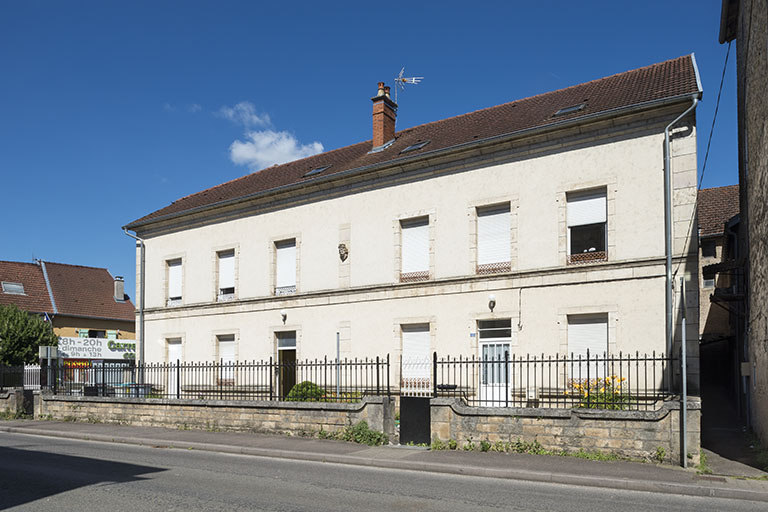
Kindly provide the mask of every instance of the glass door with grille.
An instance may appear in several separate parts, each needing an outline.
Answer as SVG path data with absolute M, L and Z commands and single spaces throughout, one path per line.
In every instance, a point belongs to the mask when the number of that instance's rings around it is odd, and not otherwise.
M 501 407 L 509 405 L 511 388 L 509 380 L 510 374 L 509 361 L 512 338 L 510 319 L 478 321 L 480 369 L 478 395 L 480 406 L 493 407 Z

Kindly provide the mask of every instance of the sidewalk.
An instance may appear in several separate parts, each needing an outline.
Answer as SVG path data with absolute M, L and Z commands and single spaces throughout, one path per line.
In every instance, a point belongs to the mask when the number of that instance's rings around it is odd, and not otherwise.
M 751 500 L 768 502 L 768 481 L 739 479 L 709 475 L 697 475 L 694 471 L 670 466 L 625 462 L 599 462 L 568 457 L 452 451 L 431 451 L 421 448 L 392 446 L 372 447 L 337 441 L 291 437 L 269 436 L 246 433 L 198 431 L 102 424 L 18 420 L 0 422 L 0 431 L 64 438 L 132 444 L 164 448 L 188 449 L 350 465 L 478 476 L 675 494 Z

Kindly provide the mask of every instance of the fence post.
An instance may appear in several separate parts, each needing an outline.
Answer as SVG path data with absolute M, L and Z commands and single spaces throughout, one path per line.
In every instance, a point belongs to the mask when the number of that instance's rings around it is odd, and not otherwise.
M 102 361 L 102 366 L 101 364 L 102 372 L 101 391 L 100 396 L 106 396 L 106 365 L 105 361 Z
M 180 397 L 180 381 L 181 383 L 180 374 L 180 361 L 181 360 L 177 359 L 176 366 L 176 398 L 179 399 Z
M 433 353 L 433 397 L 437 399 L 437 355 L 436 351 L 434 352 Z
M 273 372 L 273 359 L 270 355 L 268 372 L 269 388 L 269 400 L 272 401 L 273 399 L 273 383 L 274 379 Z
M 509 352 L 505 350 L 504 354 L 505 356 L 504 375 L 505 373 L 505 407 L 509 406 L 508 402 L 509 400 L 509 374 L 508 370 L 509 366 Z
M 587 406 L 590 407 L 591 384 L 590 377 L 590 353 L 589 349 L 586 350 L 587 368 L 587 378 L 586 382 L 587 394 Z
M 387 360 L 386 364 L 387 370 L 387 394 L 388 398 L 391 397 L 390 378 L 390 355 L 388 352 L 387 356 Z
M 376 359 L 376 392 L 377 396 L 381 396 L 380 389 L 380 364 L 379 357 L 377 354 Z

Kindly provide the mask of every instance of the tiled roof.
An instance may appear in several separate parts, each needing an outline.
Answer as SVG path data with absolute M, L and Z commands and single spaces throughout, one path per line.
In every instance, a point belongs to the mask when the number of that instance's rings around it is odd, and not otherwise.
M 700 231 L 700 236 L 714 235 L 723 233 L 725 223 L 731 218 L 739 213 L 739 185 L 732 185 L 699 190 L 698 194 L 697 209 L 698 224 Z
M 24 295 L 4 293 L 0 288 L 0 305 L 16 304 L 20 309 L 36 313 L 48 312 L 50 315 L 53 311 L 41 266 L 34 263 L 0 261 L 0 281 L 21 284 L 24 290 Z
M 105 318 L 130 321 L 135 321 L 135 309 L 131 301 L 117 302 L 114 298 L 114 280 L 107 269 L 45 262 L 47 272 L 59 314 Z
M 675 59 L 578 85 L 407 129 L 397 132 L 395 142 L 383 151 L 372 153 L 370 140 L 299 160 L 271 167 L 182 198 L 165 207 L 131 223 L 127 227 L 132 228 L 155 219 L 211 206 L 221 202 L 236 200 L 280 187 L 303 184 L 341 172 L 416 157 L 421 154 L 572 120 L 627 107 L 693 94 L 699 91 L 693 56 L 684 56 Z M 401 155 L 403 149 L 418 142 L 431 141 L 424 148 Z M 565 115 L 553 116 L 559 109 L 583 104 L 584 108 Z M 309 177 L 304 177 L 309 170 L 330 165 L 328 170 Z
M 114 280 L 107 269 L 45 262 L 45 266 L 58 314 L 130 321 L 135 321 L 135 308 L 129 299 L 121 303 L 114 300 Z M 0 288 L 0 305 L 15 304 L 22 309 L 32 312 L 54 314 L 54 308 L 51 302 L 42 267 L 39 263 L 29 263 L 0 261 L 0 281 L 20 283 L 24 286 L 25 295 L 3 293 Z

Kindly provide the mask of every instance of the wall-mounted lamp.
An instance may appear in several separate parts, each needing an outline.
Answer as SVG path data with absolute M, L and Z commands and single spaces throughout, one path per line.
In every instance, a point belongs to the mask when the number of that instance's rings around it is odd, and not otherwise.
M 280 316 L 281 314 L 283 324 L 285 324 L 287 319 L 287 312 L 285 309 L 281 309 L 280 312 Z
M 492 294 L 488 296 L 489 303 L 488 301 L 488 306 L 491 312 L 493 312 L 493 311 L 496 306 L 496 300 L 495 295 Z

